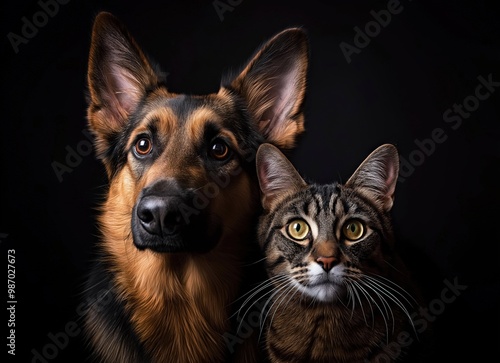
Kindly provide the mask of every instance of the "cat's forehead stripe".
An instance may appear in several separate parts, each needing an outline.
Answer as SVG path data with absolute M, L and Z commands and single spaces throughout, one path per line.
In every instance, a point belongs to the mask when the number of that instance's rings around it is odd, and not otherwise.
M 302 201 L 301 202 L 302 206 L 302 210 L 301 213 L 308 215 L 313 215 L 315 212 L 315 207 L 316 203 L 311 199 L 307 199 Z
M 324 210 L 328 210 L 330 202 L 331 202 L 331 198 L 333 195 L 332 191 L 328 188 L 326 186 L 322 188 L 322 192 L 323 208 Z
M 319 211 L 317 202 L 316 198 L 311 198 L 311 199 L 308 204 L 306 209 L 306 213 L 309 215 L 314 215 Z
M 342 198 L 342 203 L 345 215 L 346 214 L 348 214 L 350 212 L 351 206 L 346 199 Z
M 338 202 L 338 195 L 334 194 L 333 193 L 330 197 L 330 203 L 328 207 L 328 210 L 336 210 L 336 206 Z
M 322 202 L 322 198 L 320 194 L 316 193 L 314 195 L 313 193 L 313 198 L 316 203 L 316 212 L 319 212 L 321 209 Z
M 334 208 L 330 209 L 333 210 L 336 215 L 336 216 L 340 216 L 345 210 L 342 209 L 343 204 L 344 206 L 344 201 L 339 197 L 336 197 L 335 202 Z

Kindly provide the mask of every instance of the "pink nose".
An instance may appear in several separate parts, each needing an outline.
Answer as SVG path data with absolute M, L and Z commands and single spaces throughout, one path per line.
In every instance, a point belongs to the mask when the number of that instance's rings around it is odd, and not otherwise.
M 327 272 L 331 270 L 335 265 L 337 261 L 336 261 L 335 257 L 332 256 L 328 257 L 320 256 L 320 257 L 316 259 L 316 262 L 321 265 L 323 269 Z

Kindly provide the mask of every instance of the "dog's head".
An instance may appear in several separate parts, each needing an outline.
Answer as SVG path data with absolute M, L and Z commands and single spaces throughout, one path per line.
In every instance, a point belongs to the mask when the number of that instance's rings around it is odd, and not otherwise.
M 269 142 L 283 149 L 291 148 L 304 128 L 303 107 L 308 59 L 307 39 L 303 30 L 296 28 L 284 30 L 265 43 L 237 76 L 222 85 L 217 93 L 202 96 L 170 93 L 162 74 L 148 59 L 121 23 L 109 13 L 100 13 L 94 23 L 88 70 L 89 100 L 88 115 L 89 125 L 95 136 L 97 156 L 103 161 L 110 180 L 110 190 L 105 209 L 112 212 L 107 217 L 108 229 L 122 229 L 125 236 L 131 233 L 135 247 L 160 252 L 205 252 L 210 250 L 222 239 L 245 229 L 258 204 L 258 191 L 254 170 L 256 150 L 261 143 Z

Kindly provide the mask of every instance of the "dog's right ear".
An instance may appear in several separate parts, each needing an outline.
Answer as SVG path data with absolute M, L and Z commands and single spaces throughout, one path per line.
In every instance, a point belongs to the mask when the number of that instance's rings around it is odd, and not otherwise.
M 238 76 L 226 88 L 236 91 L 246 99 L 249 111 L 257 125 L 258 129 L 268 142 L 285 149 L 293 147 L 297 136 L 304 131 L 304 123 L 303 106 L 305 95 L 306 82 L 309 54 L 308 39 L 305 31 L 300 28 L 289 28 L 277 34 L 261 47 Z
M 152 66 L 125 27 L 115 16 L 106 12 L 100 12 L 94 21 L 88 67 L 89 106 L 87 113 L 90 127 L 97 137 L 96 143 L 98 155 L 102 155 L 106 150 L 110 137 L 119 132 L 126 123 L 130 114 L 134 112 L 140 101 L 145 95 L 147 90 L 156 87 L 160 80 Z

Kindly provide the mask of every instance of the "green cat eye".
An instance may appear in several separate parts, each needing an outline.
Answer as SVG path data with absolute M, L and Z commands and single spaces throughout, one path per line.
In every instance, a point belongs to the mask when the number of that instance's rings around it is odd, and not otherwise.
M 308 236 L 309 232 L 310 229 L 308 223 L 301 219 L 297 219 L 292 221 L 292 222 L 288 224 L 287 232 L 290 237 L 296 240 L 303 240 Z
M 351 241 L 355 241 L 361 238 L 364 234 L 365 227 L 361 221 L 352 219 L 353 220 L 348 220 L 344 225 L 342 231 L 344 235 L 347 239 Z

